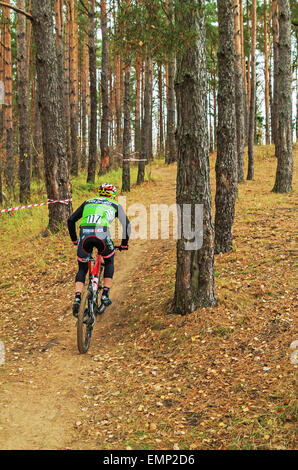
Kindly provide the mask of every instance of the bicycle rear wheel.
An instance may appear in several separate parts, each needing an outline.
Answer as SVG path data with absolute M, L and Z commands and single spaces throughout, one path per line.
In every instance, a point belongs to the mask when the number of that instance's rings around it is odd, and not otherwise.
M 94 323 L 93 322 L 90 313 L 90 305 L 92 301 L 92 294 L 88 289 L 82 297 L 78 318 L 77 325 L 77 343 L 79 352 L 82 354 L 86 353 L 88 350 L 90 345 L 91 337 L 92 332 Z

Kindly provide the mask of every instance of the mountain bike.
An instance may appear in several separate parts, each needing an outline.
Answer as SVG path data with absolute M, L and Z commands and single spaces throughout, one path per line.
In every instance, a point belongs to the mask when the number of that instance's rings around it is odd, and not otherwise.
M 83 354 L 87 352 L 90 345 L 91 337 L 97 316 L 103 314 L 106 308 L 106 305 L 102 303 L 98 306 L 98 298 L 99 292 L 103 289 L 102 282 L 102 274 L 104 267 L 104 262 L 101 255 L 99 253 L 95 259 L 91 256 L 87 258 L 89 277 L 89 283 L 87 288 L 82 297 L 77 322 L 77 343 L 79 352 Z M 116 246 L 114 249 L 121 250 L 121 247 Z

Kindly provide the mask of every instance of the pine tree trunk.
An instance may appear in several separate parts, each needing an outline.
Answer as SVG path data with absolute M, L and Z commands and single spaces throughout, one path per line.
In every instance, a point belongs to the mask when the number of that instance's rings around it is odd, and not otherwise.
M 247 180 L 253 180 L 254 176 L 254 155 L 255 133 L 255 123 L 256 101 L 256 59 L 255 55 L 256 49 L 256 0 L 252 0 L 252 14 L 251 37 L 251 78 L 250 82 L 251 88 L 250 97 L 249 120 L 248 147 L 248 161 Z
M 164 155 L 164 140 L 163 119 L 163 82 L 162 69 L 162 65 L 158 63 L 158 79 L 159 99 L 159 153 L 160 155 Z
M 40 155 L 42 151 L 42 143 L 41 126 L 40 111 L 38 105 L 38 100 L 36 83 L 35 74 L 32 79 L 31 92 L 31 123 L 32 145 L 32 177 L 37 179 L 41 179 L 41 166 Z
M 116 110 L 116 146 L 120 151 L 121 145 L 121 100 L 120 87 L 121 89 L 120 67 L 121 61 L 119 55 L 116 55 L 115 60 L 115 70 L 116 78 L 115 76 L 116 86 L 116 94 L 115 98 L 116 104 L 115 102 Z
M 109 73 L 109 80 L 108 78 L 109 86 L 109 115 L 108 113 L 109 121 L 109 133 L 108 131 L 109 137 L 108 148 L 113 148 L 114 134 L 114 130 L 113 126 L 114 122 L 114 118 L 113 113 L 114 115 L 113 96 L 113 81 L 112 64 L 112 60 L 109 60 L 109 67 L 108 65 Z M 111 42 L 109 42 L 108 53 L 108 57 L 112 58 L 112 49 Z M 110 155 L 110 159 L 109 163 L 111 167 L 112 165 L 112 159 Z
M 219 35 L 218 66 L 219 81 L 218 86 L 218 117 L 217 140 L 216 181 L 216 189 L 215 204 L 216 208 L 215 223 L 215 253 L 224 253 L 232 250 L 233 234 L 232 236 L 235 208 L 235 202 L 237 191 L 237 156 L 236 152 L 237 146 L 236 118 L 235 109 L 235 77 L 234 68 L 235 62 L 234 33 L 234 4 L 233 0 L 217 0 L 218 8 Z M 238 80 L 242 74 L 240 66 L 240 76 L 237 76 Z M 239 103 L 243 102 L 241 95 Z M 237 50 L 237 57 L 240 57 Z
M 68 6 L 66 9 L 65 33 L 64 56 L 64 108 L 66 140 L 66 146 L 69 169 L 71 166 L 71 134 L 70 103 L 70 12 Z
M 88 37 L 85 33 L 83 41 L 83 49 L 81 71 L 81 86 L 82 94 L 81 99 L 82 111 L 81 115 L 82 127 L 82 145 L 81 166 L 82 170 L 85 170 L 87 162 L 87 148 L 88 138 L 87 134 L 88 120 L 88 97 L 87 99 L 88 91 L 87 93 L 89 78 L 89 72 L 88 49 Z
M 101 75 L 101 86 L 102 108 L 101 131 L 100 147 L 101 149 L 101 157 L 100 174 L 104 173 L 107 169 L 109 165 L 109 145 L 108 141 L 109 133 L 109 86 L 108 70 L 109 64 L 108 43 L 107 26 L 106 0 L 101 0 L 101 21 L 102 43 L 102 52 Z
M 274 140 L 273 133 L 273 106 L 272 85 L 272 49 L 271 32 L 272 16 L 272 12 L 270 8 L 269 15 L 269 25 L 267 33 L 268 33 L 268 54 L 269 58 L 268 75 L 269 97 L 270 119 L 270 129 L 271 131 L 270 136 L 270 140 L 272 144 Z
M 247 23 L 247 46 L 249 50 L 248 49 L 247 70 L 246 72 L 247 76 L 247 81 L 246 79 L 247 85 L 247 114 L 246 141 L 248 141 L 249 127 L 249 118 L 251 87 L 251 56 L 250 58 L 251 52 L 251 42 L 250 38 L 251 34 L 250 17 L 249 12 L 249 4 L 248 0 L 246 0 Z
M 24 15 L 20 14 L 18 16 L 17 31 L 17 47 L 18 51 L 17 55 L 18 85 L 18 102 L 19 124 L 19 151 L 20 155 L 19 162 L 19 172 L 20 190 L 19 199 L 21 204 L 25 203 L 29 200 L 30 196 L 31 161 L 30 138 L 30 134 L 29 125 L 30 121 L 29 114 L 29 89 L 28 78 L 29 78 L 27 66 L 28 66 L 26 36 L 26 19 Z M 17 5 L 20 9 L 25 10 L 25 0 L 18 0 Z
M 248 114 L 247 112 L 248 108 L 247 99 L 248 101 L 247 92 L 247 83 L 246 68 L 245 49 L 244 45 L 245 41 L 244 36 L 244 20 L 243 5 L 243 1 L 239 0 L 240 27 L 241 47 L 241 54 L 242 72 L 243 94 L 243 101 L 244 123 L 244 146 L 247 141 L 248 127 Z M 238 181 L 241 182 L 239 178 L 242 172 L 238 170 Z M 243 182 L 244 180 L 244 173 L 243 175 Z
M 194 219 L 195 208 L 199 205 L 203 206 L 202 246 L 198 239 L 198 245 L 189 247 L 184 223 L 182 223 L 182 234 L 177 243 L 177 260 L 175 293 L 173 302 L 172 311 L 179 314 L 184 314 L 192 312 L 200 307 L 213 306 L 216 302 L 214 286 L 214 230 L 212 217 L 211 196 L 209 176 L 208 135 L 207 104 L 207 93 L 206 46 L 205 42 L 206 34 L 204 7 L 204 1 L 196 0 L 192 2 L 196 8 L 190 10 L 188 0 L 181 0 L 177 9 L 176 20 L 179 27 L 196 30 L 197 38 L 195 45 L 189 47 L 177 56 L 177 72 L 175 85 L 177 106 L 177 151 L 178 159 L 177 182 L 177 206 L 182 209 L 184 204 L 189 204 L 192 210 L 192 223 Z
M 122 192 L 130 192 L 130 162 L 125 160 L 130 160 L 130 127 L 131 123 L 130 118 L 130 60 L 127 60 L 125 68 L 125 81 L 124 104 L 124 121 L 123 144 L 123 159 L 122 182 Z
M 296 66 L 296 129 L 295 127 L 296 133 L 296 143 L 298 140 L 298 69 Z M 297 44 L 298 42 L 297 38 L 296 40 Z
M 3 108 L 5 100 L 4 79 L 4 40 L 3 36 L 4 30 L 2 23 L 0 26 L 0 152 L 2 155 L 4 146 L 3 139 L 3 117 L 4 115 Z M 0 204 L 2 204 L 3 200 L 2 176 L 2 158 L 0 158 Z
M 95 10 L 96 0 L 92 0 L 90 3 L 88 17 L 89 15 L 89 64 L 90 86 L 90 121 L 89 144 L 88 174 L 87 178 L 87 182 L 94 183 L 96 170 L 97 156 L 97 87 L 96 66 L 97 68 L 96 48 L 95 37 L 96 37 L 95 14 Z
M 63 0 L 55 0 L 54 4 L 55 8 L 55 19 L 56 41 L 57 56 L 58 64 L 59 82 L 61 89 L 60 93 L 62 98 L 64 95 L 64 67 L 63 44 Z
M 234 29 L 235 51 L 236 54 L 235 59 L 235 98 L 236 118 L 237 140 L 238 180 L 238 182 L 244 182 L 244 153 L 245 131 L 245 112 L 244 105 L 245 101 L 244 96 L 244 87 L 243 78 L 242 61 L 241 38 L 241 33 L 240 12 L 238 0 L 234 0 Z
M 168 89 L 167 112 L 167 146 L 166 163 L 170 164 L 177 160 L 176 146 L 175 139 L 175 129 L 176 125 L 175 120 L 175 111 L 176 107 L 175 102 L 175 70 L 176 66 L 175 62 L 175 58 L 173 54 L 169 57 L 168 68 Z M 170 23 L 174 23 L 174 13 L 173 0 L 168 0 L 168 15 Z
M 266 145 L 270 145 L 270 126 L 269 105 L 269 91 L 268 68 L 268 42 L 267 44 L 268 36 L 267 11 L 267 0 L 264 0 L 264 42 L 265 64 L 264 74 L 265 86 L 265 129 Z
M 289 0 L 278 0 L 279 22 L 278 59 L 278 84 L 277 107 L 276 119 L 277 123 L 276 146 L 277 165 L 276 176 L 273 192 L 280 193 L 287 193 L 292 191 L 293 161 L 292 132 L 292 89 L 291 56 L 291 17 Z
M 57 57 L 54 37 L 53 32 L 53 22 L 51 4 L 51 0 L 45 0 L 41 2 L 38 0 L 32 0 L 33 30 L 36 48 L 36 63 L 38 82 L 38 95 L 42 126 L 45 180 L 48 199 L 59 200 L 64 200 L 71 197 L 71 187 L 69 178 L 67 157 L 65 145 L 65 136 L 63 126 L 63 105 L 60 93 L 59 77 Z M 66 226 L 68 218 L 72 211 L 72 204 L 62 204 L 57 203 L 49 205 L 49 230 L 55 232 Z
M 278 124 L 278 120 L 277 115 L 278 111 L 277 109 L 278 103 L 277 105 L 278 99 L 278 62 L 279 58 L 278 54 L 279 50 L 278 48 L 279 32 L 278 7 L 278 0 L 272 0 L 272 16 L 273 38 L 273 59 L 274 69 L 273 92 L 273 109 L 272 118 L 273 142 L 275 143 L 277 142 Z
M 13 88 L 12 65 L 11 42 L 11 35 L 10 12 L 9 8 L 3 8 L 4 36 L 4 76 L 5 96 L 4 119 L 4 132 L 5 146 L 4 155 L 6 155 L 6 161 L 5 176 L 7 187 L 10 192 L 14 192 L 14 159 L 13 136 Z M 10 0 L 6 3 L 10 4 Z
M 214 151 L 214 135 L 212 123 L 212 119 L 211 100 L 211 89 L 209 89 L 208 96 L 208 106 L 209 124 L 209 152 L 211 155 Z
M 151 84 L 151 72 L 152 74 L 151 65 L 151 61 L 149 56 L 146 57 L 145 72 L 145 78 L 144 101 L 144 113 L 141 131 L 141 146 L 140 159 L 149 161 L 150 143 L 150 133 L 151 111 L 151 102 L 150 98 Z M 140 161 L 138 165 L 137 185 L 144 183 L 145 173 L 145 161 Z
M 135 151 L 138 157 L 140 155 L 141 143 L 141 104 L 140 100 L 141 84 L 141 58 L 139 54 L 137 52 L 136 59 L 136 101 L 135 124 Z
M 71 171 L 72 175 L 77 176 L 78 174 L 78 120 L 79 116 L 78 111 L 78 51 L 77 28 L 78 28 L 75 11 L 74 0 L 70 0 L 68 4 L 69 5 L 70 19 L 70 116 L 71 148 Z
M 154 160 L 153 159 L 153 62 L 151 58 L 150 63 L 151 70 L 150 79 L 150 116 L 149 131 L 148 152 L 148 161 Z

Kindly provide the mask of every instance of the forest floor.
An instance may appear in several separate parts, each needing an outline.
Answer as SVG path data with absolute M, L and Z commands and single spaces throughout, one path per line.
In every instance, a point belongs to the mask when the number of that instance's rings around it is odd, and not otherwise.
M 289 346 L 298 339 L 296 290 L 297 246 L 295 242 L 295 223 L 297 215 L 297 177 L 293 193 L 284 195 L 272 193 L 276 163 L 272 147 L 256 147 L 255 180 L 239 185 L 234 231 L 234 249 L 231 253 L 215 256 L 215 271 L 218 306 L 208 309 L 201 309 L 188 316 L 168 314 L 175 284 L 176 240 L 131 240 L 129 252 L 117 253 L 115 279 L 111 294 L 113 303 L 96 324 L 88 354 L 79 355 L 76 344 L 76 323 L 71 310 L 76 268 L 75 251 L 66 232 L 44 238 L 29 230 L 18 234 L 16 242 L 13 233 L 5 232 L 5 224 L 0 219 L 3 241 L 0 280 L 1 315 L 0 338 L 5 347 L 5 361 L 0 367 L 0 449 L 153 449 L 294 449 L 297 412 L 297 366 L 293 362 L 293 351 Z M 147 206 L 153 203 L 175 204 L 176 165 L 152 167 L 152 180 L 139 187 L 133 187 L 126 204 L 141 202 Z M 215 187 L 214 155 L 210 158 L 213 196 Z M 45 207 L 31 211 L 48 211 Z M 15 217 L 3 213 L 2 217 Z

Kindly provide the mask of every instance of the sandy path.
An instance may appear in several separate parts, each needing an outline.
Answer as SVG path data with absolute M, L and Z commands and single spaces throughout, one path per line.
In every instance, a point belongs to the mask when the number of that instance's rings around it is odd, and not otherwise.
M 100 353 L 95 348 L 108 325 L 116 321 L 118 300 L 124 294 L 126 287 L 126 279 L 131 276 L 136 265 L 142 261 L 142 243 L 135 243 L 134 250 L 118 254 L 115 277 L 113 293 L 113 305 L 105 313 L 95 328 L 90 349 L 87 355 L 79 355 L 76 345 L 76 336 L 75 321 L 72 317 L 70 307 L 68 319 L 63 325 L 65 330 L 56 321 L 56 330 L 52 329 L 51 336 L 55 338 L 49 345 L 45 356 L 37 358 L 37 365 L 33 368 L 31 363 L 23 363 L 17 379 L 11 379 L 5 383 L 1 399 L 0 434 L 0 449 L 65 449 L 72 440 L 75 432 L 75 424 L 77 420 L 76 412 L 81 409 L 84 393 L 84 384 L 81 380 L 81 373 L 86 374 L 86 370 L 93 365 L 90 356 Z M 105 344 L 109 337 L 103 336 Z
M 150 241 L 142 240 L 133 240 L 130 244 L 131 249 L 127 252 L 117 253 L 115 261 L 115 275 L 111 298 L 114 302 L 96 324 L 89 351 L 86 355 L 80 355 L 77 350 L 75 321 L 71 312 L 71 303 L 64 296 L 72 290 L 74 284 L 70 283 L 66 294 L 65 287 L 55 291 L 52 300 L 43 299 L 39 308 L 37 298 L 35 308 L 43 309 L 50 320 L 49 342 L 43 337 L 40 329 L 36 330 L 35 342 L 44 344 L 45 351 L 41 352 L 37 348 L 29 357 L 23 354 L 24 358 L 16 363 L 7 363 L 0 376 L 0 449 L 16 450 L 29 449 L 63 449 L 72 448 L 78 437 L 77 421 L 84 403 L 86 379 L 94 366 L 93 356 L 100 353 L 101 344 L 105 352 L 112 348 L 113 326 L 117 321 L 117 309 L 121 302 L 121 297 L 127 292 L 128 284 L 132 285 L 135 269 L 141 265 L 145 250 L 150 249 Z M 160 203 L 165 195 L 171 194 L 171 199 L 174 198 L 174 182 L 175 170 L 168 168 L 161 168 L 157 170 L 162 180 L 155 185 L 153 193 L 151 188 L 146 187 L 137 190 L 137 199 L 147 206 L 151 202 Z M 55 321 L 62 313 L 63 322 Z M 58 307 L 58 316 L 52 314 Z M 28 307 L 29 319 L 33 316 Z

